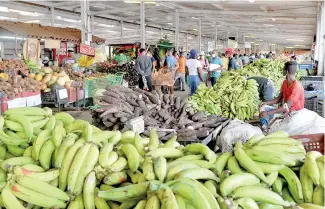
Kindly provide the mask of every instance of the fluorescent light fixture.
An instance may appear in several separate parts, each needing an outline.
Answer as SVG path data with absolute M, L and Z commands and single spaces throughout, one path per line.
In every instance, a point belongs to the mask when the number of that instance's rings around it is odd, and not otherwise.
M 285 39 L 288 41 L 294 41 L 299 42 L 303 42 L 305 40 L 297 39 Z
M 250 36 L 245 36 L 245 38 L 250 38 Z
M 263 24 L 263 26 L 274 27 L 274 25 L 272 24 Z
M 56 16 L 57 19 L 62 19 L 62 17 L 60 16 Z
M 169 25 L 173 25 L 173 23 L 166 23 Z
M 305 45 L 294 45 L 294 47 L 305 47 Z
M 74 23 L 81 22 L 81 20 L 77 20 L 65 18 L 63 18 L 63 21 L 68 22 Z
M 0 16 L 0 20 L 17 20 L 17 18 L 12 18 L 4 16 Z
M 146 31 L 146 33 L 153 34 L 157 33 L 156 32 L 152 31 Z
M 276 21 L 278 19 L 274 18 L 271 18 L 272 21 Z
M 192 37 L 188 37 L 188 39 L 194 39 Z
M 25 23 L 40 23 L 40 20 L 32 20 L 30 21 L 25 21 Z
M 251 42 L 249 43 L 254 44 L 256 42 Z
M 198 30 L 194 28 L 193 31 L 197 31 Z
M 8 7 L 6 7 L 0 6 L 0 12 L 8 12 L 8 10 L 9 12 Z
M 23 16 L 42 16 L 45 15 L 40 13 L 34 12 L 29 12 L 18 10 L 13 9 L 9 9 L 9 12 L 13 12 L 18 13 Z
M 126 28 L 124 26 L 123 30 L 132 30 L 134 29 Z
M 295 47 L 291 47 L 287 46 L 289 47 L 284 47 L 287 48 L 293 48 Z
M 110 27 L 115 27 L 115 25 L 110 25 L 99 23 L 97 23 L 98 26 L 112 28 Z
M 247 0 L 251 3 L 254 3 L 256 1 L 254 0 Z
M 141 1 L 137 0 L 126 0 L 122 2 L 126 3 L 137 4 L 141 3 Z M 157 4 L 157 2 L 151 1 L 144 1 L 145 4 Z
M 115 33 L 118 31 L 107 30 L 104 32 Z
M 8 36 L 0 36 L 0 39 L 8 39 L 15 40 L 16 38 L 16 37 Z M 18 37 L 17 36 L 17 40 L 23 40 L 23 38 L 22 37 Z

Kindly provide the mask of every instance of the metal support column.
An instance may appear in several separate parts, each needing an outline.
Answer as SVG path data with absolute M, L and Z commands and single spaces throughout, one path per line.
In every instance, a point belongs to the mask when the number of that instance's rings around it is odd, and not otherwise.
M 177 52 L 179 49 L 179 9 L 176 9 L 175 16 L 175 46 Z
M 325 18 L 325 1 L 324 1 L 321 8 L 320 23 L 320 32 L 319 36 L 320 40 L 319 51 L 318 68 L 317 75 L 322 76 L 324 76 L 325 66 L 325 60 L 324 62 L 325 54 Z
M 121 34 L 121 42 L 123 45 L 124 41 L 124 36 L 123 32 L 124 24 L 123 20 L 121 20 L 121 32 L 120 30 Z
M 188 51 L 188 33 L 186 33 L 186 37 L 185 48 L 186 48 L 185 51 Z
M 201 38 L 202 33 L 201 28 L 201 19 L 199 19 L 198 24 L 198 47 L 197 48 L 200 54 L 202 47 L 201 49 L 202 38 L 201 40 L 202 36 Z
M 163 30 L 164 29 L 160 28 L 160 39 L 163 39 Z
M 82 43 L 90 45 L 90 43 L 92 40 L 91 26 L 90 21 L 89 5 L 89 1 L 87 0 L 82 0 L 81 3 L 81 25 L 82 39 Z
M 142 48 L 146 48 L 145 43 L 145 3 L 146 2 L 142 1 L 140 3 L 140 36 L 141 46 Z
M 51 13 L 51 26 L 54 27 L 54 17 L 55 19 L 54 12 L 54 8 L 52 5 L 50 9 Z
M 217 23 L 215 26 L 215 48 L 218 52 L 218 32 Z

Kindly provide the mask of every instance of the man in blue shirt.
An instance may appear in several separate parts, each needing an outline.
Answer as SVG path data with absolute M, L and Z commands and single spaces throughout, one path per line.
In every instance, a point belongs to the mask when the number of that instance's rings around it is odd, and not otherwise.
M 221 69 L 223 68 L 223 62 L 221 58 L 217 55 L 216 51 L 212 51 L 211 60 L 210 64 L 217 65 L 219 65 L 219 67 L 213 69 L 209 69 L 211 70 L 210 74 L 211 84 L 213 87 L 216 83 L 217 78 L 220 77 L 221 73 Z
M 230 58 L 229 59 L 228 70 L 238 70 L 239 68 L 239 66 L 236 61 L 234 57 L 232 56 L 234 55 L 232 51 L 226 51 L 226 57 Z
M 168 51 L 167 54 L 166 60 L 168 68 L 173 69 L 175 69 L 177 66 L 177 61 L 175 57 L 173 56 L 171 51 Z

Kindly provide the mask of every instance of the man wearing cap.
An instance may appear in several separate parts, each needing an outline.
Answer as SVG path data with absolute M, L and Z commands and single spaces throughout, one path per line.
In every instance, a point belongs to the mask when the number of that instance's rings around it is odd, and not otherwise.
M 232 56 L 234 56 L 234 54 L 233 50 L 230 49 L 225 52 L 226 57 L 230 58 L 229 59 L 228 70 L 237 70 L 239 69 L 239 65 L 237 65 L 236 59 Z
M 214 86 L 216 83 L 217 78 L 220 77 L 221 71 L 221 70 L 223 67 L 223 62 L 221 58 L 217 55 L 216 51 L 212 51 L 211 60 L 210 71 L 208 76 L 209 76 L 211 81 L 211 85 Z
M 70 48 L 69 50 L 68 48 L 68 56 L 63 59 L 62 62 L 62 66 L 65 66 L 69 64 L 75 64 L 77 61 L 75 57 L 74 56 L 74 50 Z
M 305 103 L 304 94 L 304 89 L 302 85 L 295 79 L 295 76 L 297 68 L 297 63 L 293 61 L 285 62 L 284 72 L 284 76 L 286 76 L 286 80 L 284 80 L 281 89 L 281 91 L 278 97 L 272 100 L 262 102 L 261 106 L 267 106 L 260 114 L 260 120 L 262 128 L 264 128 L 268 126 L 269 119 L 273 118 L 274 114 L 279 113 L 290 114 L 288 113 L 299 111 L 304 109 L 304 101 Z M 265 105 L 272 105 L 281 103 L 283 101 L 284 105 L 277 108 L 270 107 Z

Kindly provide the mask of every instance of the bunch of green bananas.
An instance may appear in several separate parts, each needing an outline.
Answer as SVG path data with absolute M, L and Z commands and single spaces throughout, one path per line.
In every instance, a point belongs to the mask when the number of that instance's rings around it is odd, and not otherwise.
M 0 117 L 0 157 L 1 165 L 0 174 L 0 206 L 9 209 L 38 208 L 99 209 L 150 209 L 155 208 L 181 209 L 185 208 L 204 209 L 254 208 L 252 209 L 283 208 L 293 205 L 297 208 L 308 209 L 319 209 L 324 207 L 323 189 L 324 185 L 324 156 L 317 152 L 305 152 L 301 142 L 290 138 L 283 132 L 274 133 L 265 137 L 253 137 L 245 144 L 237 143 L 233 152 L 228 152 L 217 155 L 205 145 L 198 143 L 189 144 L 185 147 L 178 144 L 176 135 L 162 145 L 155 129 L 151 129 L 149 138 L 144 138 L 130 130 L 123 133 L 116 131 L 102 131 L 83 120 L 74 120 L 68 113 L 59 113 L 52 115 L 51 109 L 31 108 L 18 108 L 6 111 L 4 117 Z M 47 117 L 47 122 L 42 121 Z M 295 174 L 298 169 L 300 174 Z
M 221 113 L 224 117 L 233 118 L 237 118 L 243 120 L 253 118 L 257 110 L 259 102 L 259 97 L 257 84 L 255 80 L 246 80 L 245 77 L 241 76 L 239 71 L 229 71 L 222 73 L 222 76 L 218 80 L 216 84 L 213 88 L 209 88 L 202 84 L 198 87 L 197 93 L 190 97 L 190 103 L 196 111 L 205 111 L 211 114 L 220 115 Z

